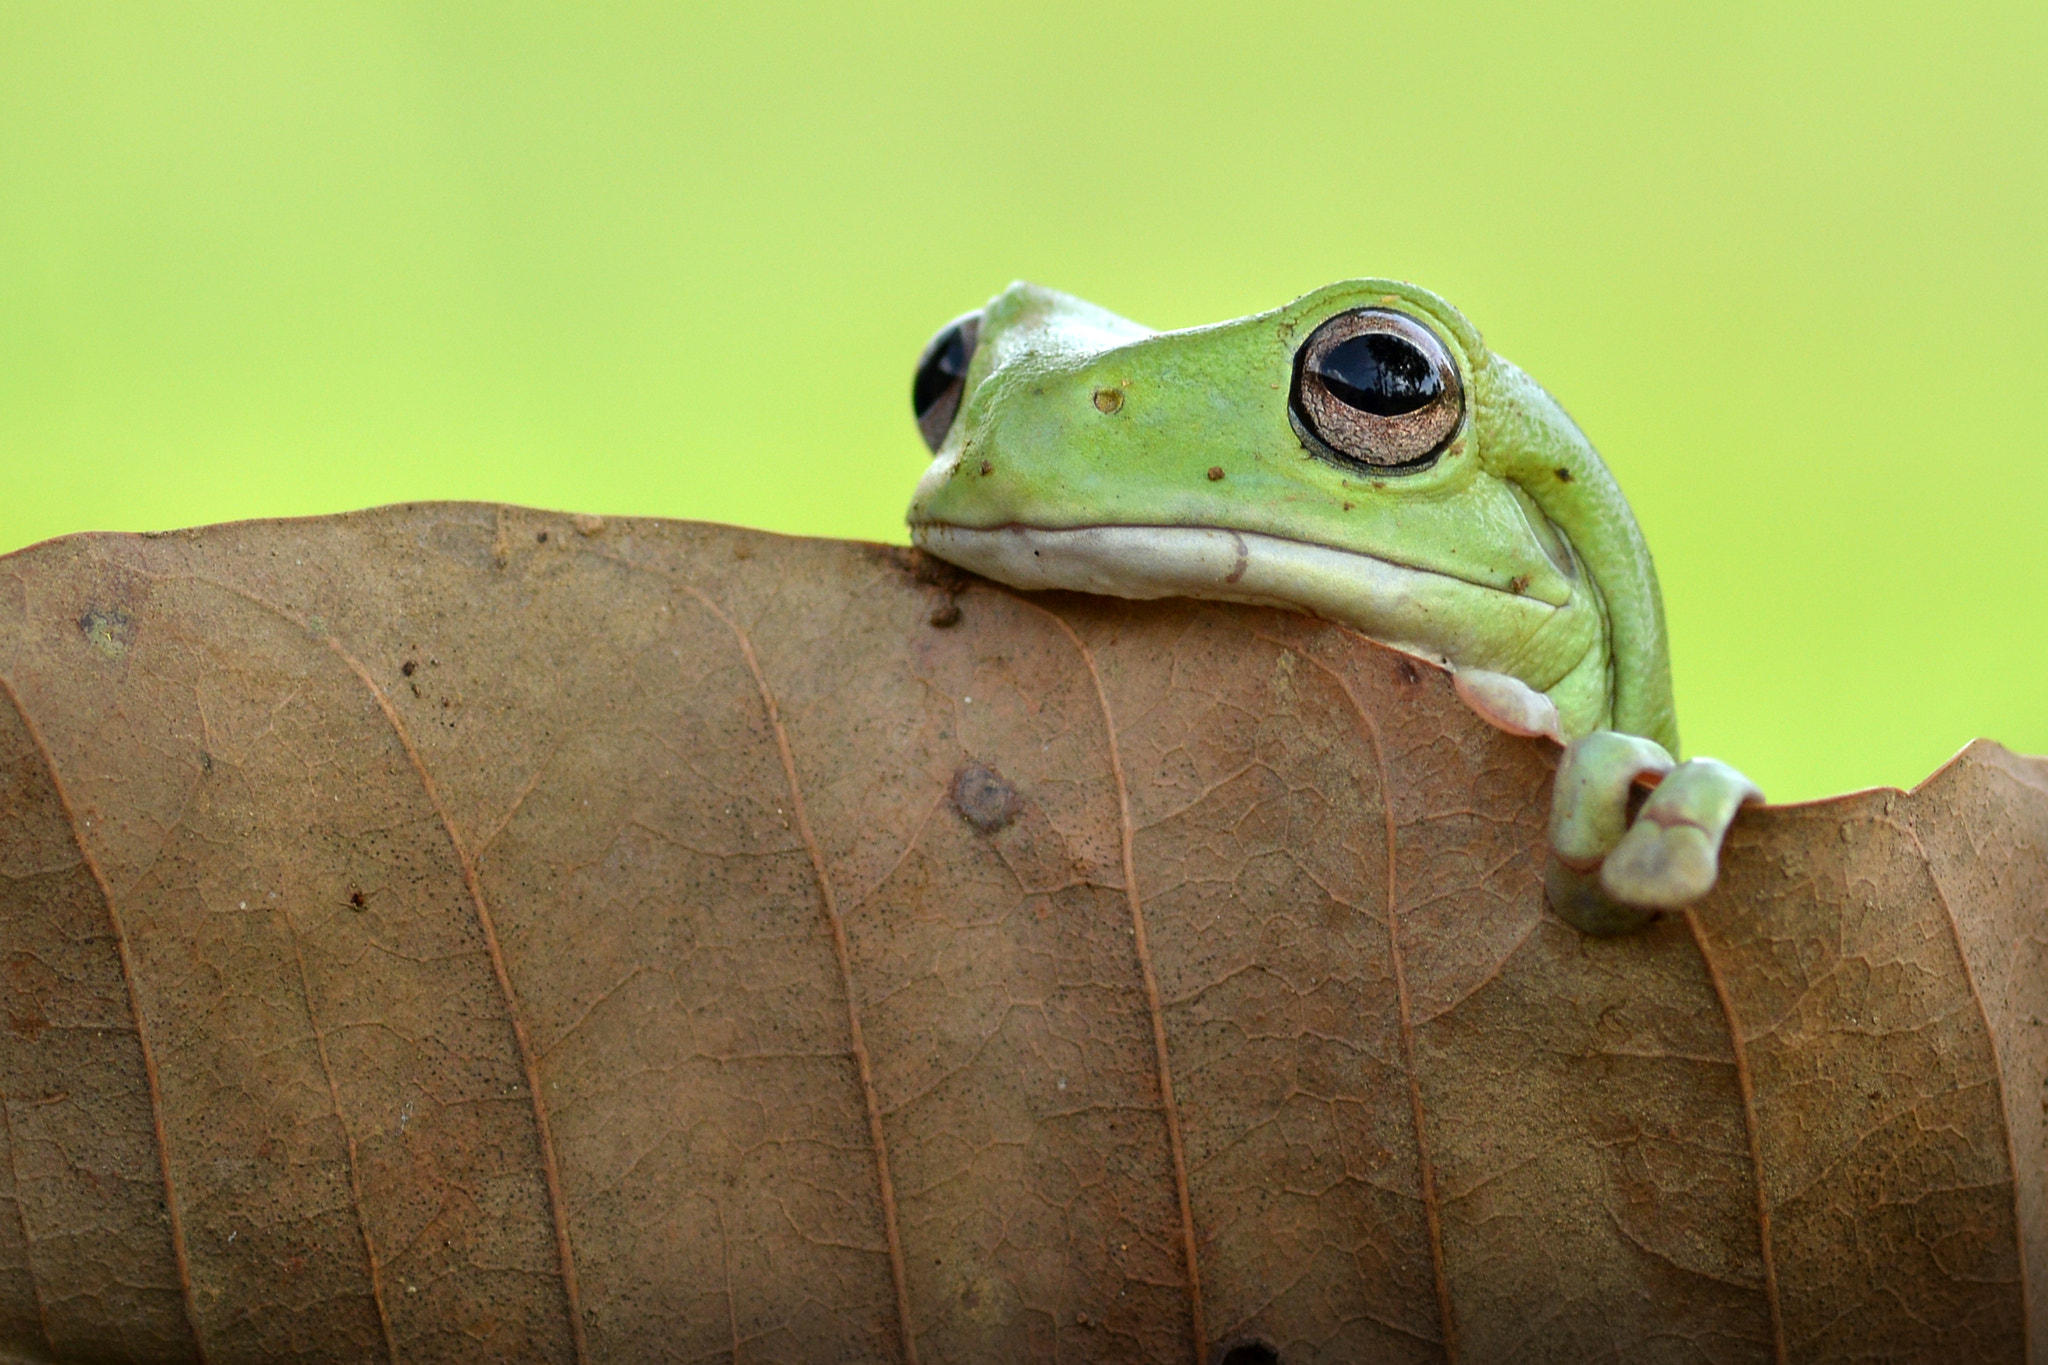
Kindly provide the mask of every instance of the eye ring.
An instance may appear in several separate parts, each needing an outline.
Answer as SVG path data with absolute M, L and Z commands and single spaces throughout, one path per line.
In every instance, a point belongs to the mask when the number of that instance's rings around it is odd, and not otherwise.
M 1363 467 L 1379 474 L 1417 472 L 1433 465 L 1464 423 L 1464 394 L 1457 366 L 1447 347 L 1430 328 L 1408 315 L 1383 308 L 1359 308 L 1333 316 L 1318 326 L 1296 352 L 1289 402 L 1289 419 L 1308 450 L 1341 465 Z
M 955 319 L 937 332 L 921 352 L 914 373 L 912 396 L 913 411 L 920 433 L 929 449 L 936 452 L 944 441 L 955 419 L 964 391 L 964 379 L 978 344 L 981 313 L 977 310 Z

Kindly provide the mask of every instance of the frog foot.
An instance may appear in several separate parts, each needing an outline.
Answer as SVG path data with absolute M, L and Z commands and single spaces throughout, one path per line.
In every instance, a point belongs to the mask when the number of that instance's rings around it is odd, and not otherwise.
M 1555 780 L 1550 828 L 1552 858 L 1545 881 L 1548 900 L 1560 916 L 1584 932 L 1603 935 L 1629 932 L 1651 922 L 1660 912 L 1682 908 L 1704 897 L 1715 884 L 1721 840 L 1741 806 L 1763 801 L 1762 792 L 1736 769 L 1715 759 L 1696 759 L 1679 765 L 1663 747 L 1643 737 L 1599 730 L 1568 745 Z M 1645 779 L 1656 785 L 1631 826 L 1628 807 L 1632 786 Z

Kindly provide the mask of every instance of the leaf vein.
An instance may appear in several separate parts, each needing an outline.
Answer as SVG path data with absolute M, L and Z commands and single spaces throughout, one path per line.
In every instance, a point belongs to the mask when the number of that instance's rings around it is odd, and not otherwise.
M 793 818 L 812 864 L 837 961 L 848 1012 L 850 1046 L 859 1075 L 877 1173 L 883 1223 L 905 1357 L 909 1365 L 917 1365 L 916 1338 L 882 1112 L 864 1034 L 852 970 L 849 940 L 823 853 L 810 823 L 788 736 L 775 696 L 746 632 L 707 595 L 687 584 L 677 586 L 730 630 L 757 689 L 772 732 L 790 796 Z
M 1121 760 L 1116 724 L 1094 655 L 1071 624 L 1057 613 L 1032 602 L 1034 608 L 1050 618 L 1071 643 L 1086 667 L 1101 711 L 1112 775 L 1118 798 L 1120 843 L 1125 895 L 1131 916 L 1135 955 L 1141 972 L 1151 1024 L 1162 1110 L 1166 1124 L 1181 1225 L 1181 1241 L 1186 1268 L 1195 1361 L 1202 1365 L 1207 1356 L 1202 1290 L 1188 1172 L 1179 1110 L 1174 1093 L 1161 995 L 1150 952 L 1135 864 L 1133 816 L 1130 808 L 1129 787 Z
M 540 1081 L 538 1062 L 474 860 L 470 855 L 402 718 L 365 666 L 351 654 L 329 633 L 320 638 L 363 684 L 395 733 L 454 851 L 482 933 L 490 962 L 503 998 L 530 1098 L 540 1153 L 574 1354 L 580 1365 L 589 1357 L 558 1157 Z
M 1411 997 L 1406 977 L 1398 899 L 1397 858 L 1397 826 L 1384 743 L 1375 718 L 1353 689 L 1350 679 L 1324 661 L 1283 640 L 1259 633 L 1257 637 L 1296 656 L 1325 674 L 1338 687 L 1359 722 L 1373 755 L 1383 814 L 1386 870 L 1386 921 L 1389 938 L 1390 964 L 1396 989 L 1402 1068 L 1406 1078 L 1418 1163 L 1418 1174 L 1432 1263 L 1444 1353 L 1451 1365 L 1459 1358 L 1443 1243 L 1442 1214 L 1415 1056 L 1415 1029 Z
M 194 1298 L 187 1245 L 171 1167 L 164 1103 L 154 1049 L 144 1022 L 132 945 L 106 875 L 87 843 L 49 746 L 10 679 L 0 674 L 0 688 L 15 711 L 43 765 L 82 860 L 102 894 L 120 964 L 145 1073 L 172 1248 L 183 1303 L 196 1358 L 204 1365 L 206 1355 Z

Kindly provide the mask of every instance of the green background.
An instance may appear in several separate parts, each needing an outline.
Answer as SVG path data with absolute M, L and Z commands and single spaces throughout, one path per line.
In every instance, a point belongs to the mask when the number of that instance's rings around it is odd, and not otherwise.
M 438 497 L 504 500 L 582 510 L 724 520 L 807 534 L 903 540 L 900 510 L 924 461 L 906 400 L 913 356 L 934 327 L 1019 276 L 1068 289 L 1159 328 L 1237 317 L 1348 275 L 1393 274 L 1437 289 L 1564 401 L 1616 468 L 1655 549 L 1668 600 L 1687 749 L 1730 758 L 1781 800 L 1920 778 L 1973 735 L 2048 753 L 2048 449 L 2040 403 L 2048 360 L 2048 6 L 1192 5 L 1185 3 L 962 5 L 79 4 L 0 0 L 0 551 L 77 529 L 143 529 Z

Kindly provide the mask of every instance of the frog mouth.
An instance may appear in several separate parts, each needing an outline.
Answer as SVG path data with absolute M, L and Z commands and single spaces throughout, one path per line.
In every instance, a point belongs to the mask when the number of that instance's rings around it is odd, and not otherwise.
M 1068 590 L 1138 599 L 1190 597 L 1283 608 L 1346 624 L 1385 644 L 1460 668 L 1504 669 L 1568 607 L 1357 552 L 1254 532 L 1210 527 L 1105 525 L 1050 529 L 1013 524 L 982 530 L 926 521 L 911 526 L 913 543 L 936 556 L 1017 588 Z

